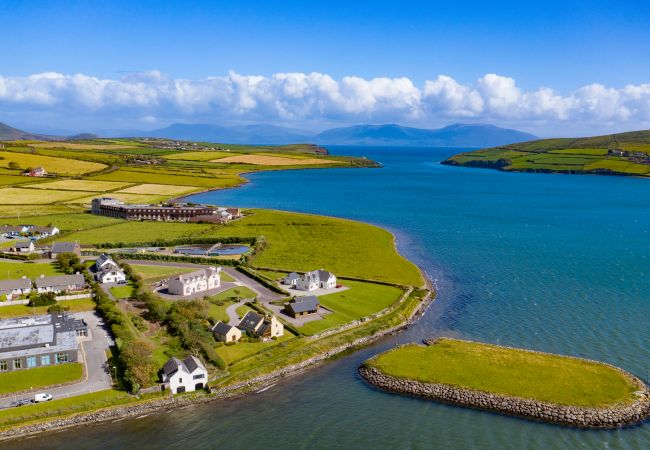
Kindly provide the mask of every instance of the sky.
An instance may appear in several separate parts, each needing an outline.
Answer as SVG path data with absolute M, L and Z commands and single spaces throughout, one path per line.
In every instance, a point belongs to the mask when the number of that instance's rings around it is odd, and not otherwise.
M 541 136 L 571 136 L 650 128 L 650 2 L 632 1 L 490 1 L 288 1 L 72 1 L 0 1 L 0 122 L 35 131 L 147 130 L 163 127 L 174 122 L 228 124 L 267 123 L 312 130 L 363 123 L 393 123 L 430 128 L 456 123 L 487 123 L 529 131 Z

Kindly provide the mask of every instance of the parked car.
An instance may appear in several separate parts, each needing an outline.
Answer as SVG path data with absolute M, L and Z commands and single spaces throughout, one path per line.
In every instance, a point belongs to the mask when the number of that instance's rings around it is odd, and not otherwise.
M 15 407 L 17 407 L 29 404 L 33 401 L 30 399 L 22 399 L 20 400 L 19 400 L 12 402 L 10 406 Z
M 34 399 L 34 403 L 38 403 L 50 401 L 53 399 L 52 395 L 48 393 L 38 393 L 40 394 L 35 394 Z

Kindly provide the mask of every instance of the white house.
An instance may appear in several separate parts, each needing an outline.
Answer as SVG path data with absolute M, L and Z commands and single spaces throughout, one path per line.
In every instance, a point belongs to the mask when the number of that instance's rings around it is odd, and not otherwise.
M 0 296 L 4 295 L 7 300 L 11 301 L 14 296 L 18 296 L 24 294 L 29 294 L 32 289 L 32 281 L 25 277 L 18 279 L 0 280 Z
M 323 269 L 311 271 L 299 276 L 294 285 L 297 289 L 305 291 L 312 291 L 320 288 L 323 289 L 331 289 L 336 287 L 337 280 L 335 275 Z
M 232 342 L 236 342 L 241 339 L 242 333 L 237 327 L 229 325 L 223 322 L 219 321 L 213 326 L 211 330 L 215 340 L 227 343 Z
M 256 337 L 265 338 L 281 337 L 284 333 L 284 325 L 276 319 L 274 315 L 268 316 L 263 316 L 253 311 L 249 311 L 242 319 L 238 327 L 240 329 L 251 334 Z
M 162 371 L 162 382 L 169 386 L 170 390 L 174 394 L 185 392 L 192 392 L 196 390 L 205 388 L 208 374 L 207 370 L 198 358 L 190 355 L 183 360 L 173 357 L 164 364 Z
M 53 226 L 43 226 L 29 225 L 27 231 L 31 236 L 37 236 L 40 238 L 44 238 L 56 235 L 60 233 L 60 231 L 57 227 Z
M 300 275 L 295 272 L 292 272 L 286 276 L 282 279 L 283 284 L 291 286 L 296 286 L 297 283 L 300 277 Z
M 185 274 L 177 275 L 171 278 L 168 283 L 168 292 L 171 294 L 185 296 L 206 291 L 220 286 L 220 267 L 207 267 L 209 268 L 199 270 Z
M 109 255 L 103 254 L 95 260 L 95 271 L 99 272 L 105 269 L 111 268 L 119 268 L 118 264 L 114 261 L 112 259 Z
M 19 242 L 17 243 L 12 247 L 14 252 L 21 253 L 34 253 L 35 251 L 35 247 L 33 242 L 31 241 L 27 241 L 29 242 Z
M 126 282 L 126 276 L 124 272 L 119 268 L 110 266 L 106 268 L 95 274 L 95 278 L 98 282 L 103 283 L 122 283 Z

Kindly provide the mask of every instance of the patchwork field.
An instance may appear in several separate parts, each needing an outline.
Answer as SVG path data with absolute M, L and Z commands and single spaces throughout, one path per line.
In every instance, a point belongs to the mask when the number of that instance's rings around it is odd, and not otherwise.
M 304 158 L 300 159 L 287 157 L 272 156 L 255 154 L 247 154 L 245 155 L 231 156 L 212 161 L 212 162 L 229 163 L 240 163 L 257 165 L 274 166 L 310 165 L 334 164 L 338 164 L 338 161 L 324 159 L 312 158 Z
M 165 159 L 172 160 L 178 160 L 201 161 L 209 161 L 224 157 L 232 156 L 234 154 L 231 152 L 219 151 L 184 151 L 186 152 L 176 153 L 165 155 Z
M 163 184 L 187 186 L 192 186 L 204 188 L 210 188 L 229 187 L 239 183 L 242 179 L 234 173 L 230 175 L 220 177 L 209 174 L 210 173 L 193 175 L 173 174 L 168 171 L 159 171 L 157 170 L 145 171 L 124 169 L 120 169 L 116 171 L 91 177 L 92 180 L 120 181 L 132 183 L 142 183 Z
M 60 181 L 48 182 L 25 186 L 31 188 L 57 190 L 68 190 L 94 192 L 104 192 L 119 189 L 131 185 L 131 183 L 88 180 L 62 180 Z
M 57 149 L 91 150 L 118 150 L 134 146 L 130 143 L 128 144 L 117 144 L 103 143 L 89 144 L 85 143 L 63 142 L 39 142 L 37 143 L 30 143 L 30 146 L 38 148 Z
M 71 159 L 59 158 L 34 154 L 13 152 L 0 151 L 0 167 L 8 167 L 11 162 L 17 163 L 21 169 L 26 169 L 30 167 L 40 166 L 44 167 L 47 172 L 65 175 L 78 175 L 98 171 L 107 167 L 106 165 L 98 163 Z
M 164 184 L 143 184 L 134 186 L 118 191 L 118 193 L 137 194 L 160 195 L 166 195 L 173 196 L 188 193 L 198 189 L 194 187 Z
M 83 192 L 79 191 L 47 190 L 39 189 L 11 188 L 0 189 L 0 204 L 9 205 L 43 204 L 47 204 L 67 201 L 84 196 Z
M 32 183 L 35 181 L 33 177 L 29 177 L 21 175 L 16 175 L 0 174 L 0 185 L 6 186 L 19 184 L 23 184 Z
M 165 200 L 169 197 L 168 196 L 160 195 L 131 194 L 116 192 L 111 192 L 110 197 L 129 203 L 136 204 L 155 204 Z M 76 198 L 76 199 L 66 202 L 72 204 L 83 205 L 87 207 L 91 204 L 92 200 L 101 195 L 98 193 L 94 193 L 93 195 Z

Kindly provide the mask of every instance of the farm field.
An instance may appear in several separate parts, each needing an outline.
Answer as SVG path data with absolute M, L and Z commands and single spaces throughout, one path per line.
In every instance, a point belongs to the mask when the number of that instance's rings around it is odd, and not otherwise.
M 0 204 L 8 205 L 47 204 L 72 200 L 84 196 L 85 192 L 75 191 L 53 190 L 33 189 L 8 187 L 0 189 Z
M 0 151 L 0 157 L 4 158 L 0 160 L 0 167 L 8 167 L 11 161 L 17 163 L 21 169 L 26 169 L 30 167 L 42 166 L 50 173 L 55 173 L 63 175 L 78 175 L 98 171 L 107 167 L 106 165 L 98 163 L 72 159 L 59 158 L 27 153 Z
M 239 183 L 241 179 L 238 175 L 234 174 L 226 176 L 216 177 L 209 174 L 197 174 L 194 176 L 179 174 L 175 174 L 168 172 L 144 171 L 134 170 L 120 169 L 110 173 L 98 175 L 90 178 L 95 180 L 118 181 L 122 181 L 132 183 L 147 183 L 164 184 L 210 188 L 230 187 Z
M 321 320 L 309 322 L 300 328 L 301 332 L 308 335 L 317 333 L 374 314 L 395 303 L 404 292 L 396 287 L 383 285 L 346 280 L 340 280 L 341 284 L 351 289 L 318 297 L 321 305 L 335 312 L 328 314 Z
M 212 162 L 227 163 L 240 163 L 257 165 L 276 166 L 307 165 L 338 164 L 338 161 L 324 159 L 312 158 L 306 158 L 300 159 L 288 157 L 273 156 L 258 154 L 249 154 L 243 155 L 231 156 L 212 161 Z
M 138 204 L 157 204 L 167 199 L 168 197 L 161 195 L 132 194 L 116 192 L 110 192 L 110 197 L 127 203 Z M 95 194 L 74 199 L 66 202 L 70 204 L 81 205 L 88 207 L 94 198 L 101 196 L 99 193 L 95 193 Z
M 165 159 L 172 160 L 204 161 L 209 161 L 220 158 L 225 157 L 231 156 L 234 154 L 231 152 L 219 151 L 183 151 L 185 152 L 176 153 L 165 155 Z
M 25 186 L 31 188 L 54 190 L 68 190 L 77 191 L 98 192 L 102 192 L 120 189 L 131 185 L 131 183 L 119 182 L 96 181 L 92 180 L 62 180 L 60 181 L 48 182 Z
M 19 184 L 25 184 L 34 183 L 35 179 L 33 177 L 29 177 L 21 175 L 5 174 L 0 174 L 0 186 L 7 186 Z
M 103 226 L 108 225 L 112 225 L 126 222 L 123 220 L 81 212 L 79 213 L 55 214 L 49 214 L 31 217 L 29 219 L 23 218 L 9 218 L 2 221 L 5 224 L 15 225 L 27 223 L 40 226 L 55 226 L 63 232 L 68 231 L 75 231 Z M 58 239 L 55 235 L 54 239 Z
M 38 277 L 42 274 L 48 276 L 62 274 L 62 273 L 55 264 L 49 263 L 36 263 L 10 260 L 8 261 L 0 261 L 0 280 L 9 279 L 20 278 L 24 276 L 31 279 Z
M 32 220 L 27 217 L 39 217 L 43 215 L 74 213 L 82 212 L 82 207 L 75 205 L 67 205 L 63 204 L 51 205 L 39 205 L 37 209 L 30 205 L 4 205 L 0 204 L 0 217 L 5 221 L 10 218 L 21 218 L 25 220 Z
M 411 344 L 381 354 L 366 363 L 389 375 L 431 383 L 442 383 L 459 387 L 565 405 L 584 406 L 603 406 L 633 401 L 636 387 L 621 373 L 609 366 L 581 359 L 549 354 L 541 354 L 487 344 L 445 338 L 430 346 Z
M 133 186 L 119 191 L 116 193 L 135 194 L 146 194 L 150 195 L 173 196 L 188 193 L 198 189 L 194 187 L 163 184 L 162 184 L 140 184 L 142 185 Z
M 548 172 L 643 176 L 650 176 L 650 131 L 638 131 L 628 133 L 582 138 L 546 139 L 472 151 L 458 154 L 442 162 L 442 164 L 490 168 L 507 171 Z

